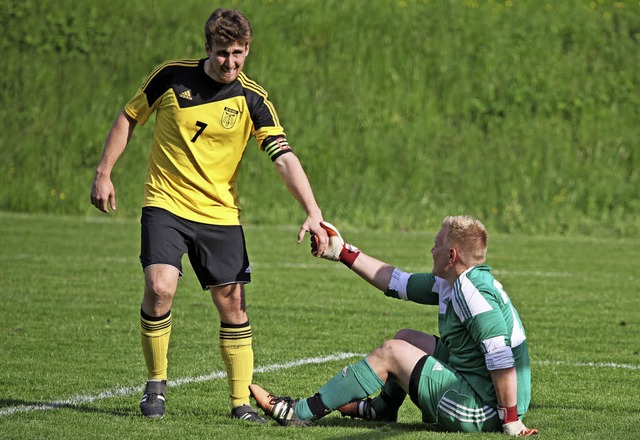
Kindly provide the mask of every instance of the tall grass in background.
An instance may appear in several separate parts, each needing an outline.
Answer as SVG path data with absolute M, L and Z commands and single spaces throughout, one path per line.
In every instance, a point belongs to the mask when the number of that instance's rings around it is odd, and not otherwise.
M 106 134 L 116 114 L 153 67 L 166 59 L 203 56 L 202 29 L 206 17 L 216 6 L 237 7 L 249 16 L 256 35 L 245 71 L 270 92 L 294 149 L 304 164 L 326 218 L 335 223 L 390 229 L 433 229 L 445 214 L 468 213 L 481 217 L 492 230 L 556 234 L 604 234 L 616 236 L 640 235 L 640 1 L 427 1 L 339 0 L 180 2 L 156 0 L 98 2 L 38 1 L 5 2 L 0 8 L 4 36 L 0 44 L 5 60 L 1 68 L 0 210 L 37 211 L 90 215 L 95 212 L 88 202 L 89 189 Z M 245 223 L 299 222 L 304 214 L 288 195 L 265 155 L 251 142 L 239 177 Z M 120 216 L 138 215 L 152 128 L 137 127 L 132 142 L 114 171 Z

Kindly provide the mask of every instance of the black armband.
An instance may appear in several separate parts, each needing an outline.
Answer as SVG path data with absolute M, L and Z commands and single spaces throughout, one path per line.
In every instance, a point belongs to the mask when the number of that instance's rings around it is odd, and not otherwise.
M 282 155 L 292 151 L 292 150 L 288 143 L 287 139 L 283 136 L 271 136 L 262 141 L 263 149 L 268 155 L 273 162 Z

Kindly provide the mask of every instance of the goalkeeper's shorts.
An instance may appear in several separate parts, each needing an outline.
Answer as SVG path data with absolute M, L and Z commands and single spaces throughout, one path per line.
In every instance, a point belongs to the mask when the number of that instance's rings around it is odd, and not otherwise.
M 470 386 L 459 374 L 446 364 L 433 357 L 426 355 L 418 362 L 412 373 L 409 389 L 409 394 L 412 400 L 421 410 L 424 422 L 435 424 L 443 430 L 451 432 L 486 432 L 501 431 L 501 424 L 495 407 L 486 404 L 480 400 Z

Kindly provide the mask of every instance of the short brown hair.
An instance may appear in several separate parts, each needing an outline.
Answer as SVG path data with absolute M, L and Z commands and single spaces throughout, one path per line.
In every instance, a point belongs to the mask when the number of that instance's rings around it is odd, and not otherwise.
M 229 46 L 235 43 L 245 44 L 249 44 L 253 37 L 253 32 L 250 24 L 248 20 L 240 11 L 220 8 L 214 11 L 208 19 L 204 27 L 205 35 L 205 41 L 211 46 L 215 44 L 220 44 L 225 46 Z
M 445 240 L 448 247 L 456 247 L 463 262 L 470 266 L 481 264 L 485 262 L 488 243 L 488 233 L 484 225 L 478 220 L 473 217 L 465 215 L 459 216 L 449 216 L 444 219 L 442 223 L 442 227 L 448 227 L 448 233 Z

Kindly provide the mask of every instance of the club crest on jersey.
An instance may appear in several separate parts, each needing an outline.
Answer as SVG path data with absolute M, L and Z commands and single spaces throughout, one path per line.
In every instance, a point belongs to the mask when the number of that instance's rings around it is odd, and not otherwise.
M 228 107 L 225 107 L 222 114 L 221 121 L 221 125 L 226 129 L 230 129 L 235 125 L 239 112 L 238 110 L 232 109 Z

